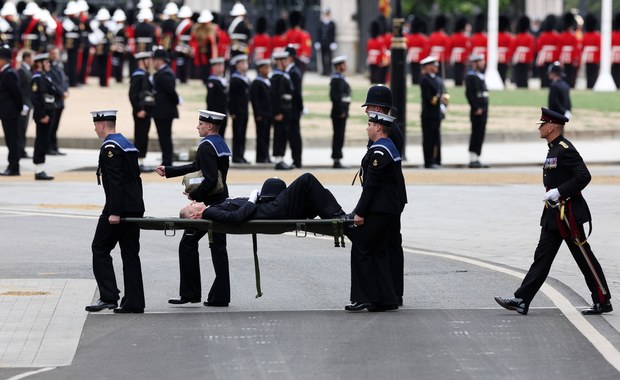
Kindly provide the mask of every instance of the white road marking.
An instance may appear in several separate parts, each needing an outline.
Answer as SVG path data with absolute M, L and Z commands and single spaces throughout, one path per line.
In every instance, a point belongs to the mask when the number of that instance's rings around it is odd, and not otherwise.
M 57 367 L 45 367 L 47 368 L 42 368 L 38 370 L 26 372 L 12 377 L 7 379 L 8 380 L 18 380 L 23 379 L 30 376 L 50 371 L 56 368 Z

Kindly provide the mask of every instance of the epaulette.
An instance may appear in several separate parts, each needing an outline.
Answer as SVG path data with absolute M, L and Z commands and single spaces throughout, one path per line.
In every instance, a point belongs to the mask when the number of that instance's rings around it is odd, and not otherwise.
M 109 148 L 116 148 L 116 145 L 114 144 L 108 144 L 103 146 L 104 149 Z
M 563 148 L 568 149 L 569 147 L 569 146 L 566 142 L 562 141 L 559 142 L 559 143 Z

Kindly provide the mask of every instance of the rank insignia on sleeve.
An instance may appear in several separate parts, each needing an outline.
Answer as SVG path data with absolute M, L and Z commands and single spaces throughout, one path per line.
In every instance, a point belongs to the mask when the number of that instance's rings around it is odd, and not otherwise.
M 569 147 L 567 143 L 563 141 L 560 141 L 559 143 L 563 148 L 568 149 Z
M 373 159 L 372 165 L 376 167 L 378 165 L 378 161 L 375 159 L 374 161 Z
M 32 86 L 32 92 L 36 92 L 38 91 L 38 87 L 36 83 L 33 83 Z
M 108 158 L 112 158 L 113 157 L 113 153 L 110 151 L 108 151 Z

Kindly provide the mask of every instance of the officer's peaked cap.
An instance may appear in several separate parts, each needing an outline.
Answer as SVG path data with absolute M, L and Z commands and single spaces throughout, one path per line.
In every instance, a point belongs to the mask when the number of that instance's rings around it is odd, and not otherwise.
M 258 201 L 269 201 L 275 199 L 286 187 L 286 183 L 282 180 L 278 178 L 274 177 L 275 178 L 270 178 L 265 181 L 262 186 L 259 197 Z
M 165 51 L 162 47 L 158 47 L 154 49 L 153 56 L 154 59 L 162 59 L 167 62 L 169 62 L 169 56 L 166 50 Z
M 377 106 L 392 109 L 396 109 L 392 104 L 392 93 L 389 87 L 379 84 L 373 86 L 369 88 L 366 99 L 362 107 L 374 105 Z
M 563 125 L 569 121 L 569 119 L 560 113 L 556 112 L 544 107 L 541 107 L 541 115 L 540 120 L 537 124 L 551 123 Z

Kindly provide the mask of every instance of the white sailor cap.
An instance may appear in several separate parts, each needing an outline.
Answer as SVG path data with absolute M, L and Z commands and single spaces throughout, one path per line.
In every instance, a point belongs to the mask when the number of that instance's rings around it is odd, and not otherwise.
M 243 60 L 247 61 L 248 59 L 248 55 L 244 54 L 241 54 L 234 56 L 230 59 L 230 63 L 233 65 Z
M 434 63 L 438 62 L 437 61 L 437 57 L 433 56 L 428 56 L 420 61 L 420 64 L 423 65 Z
M 469 61 L 472 63 L 480 61 L 482 61 L 484 58 L 485 57 L 479 54 L 471 54 L 469 57 Z
M 199 110 L 199 119 L 200 121 L 207 122 L 213 124 L 219 125 L 226 116 L 225 114 L 219 113 L 214 111 L 204 110 Z
M 33 59 L 35 62 L 39 61 L 48 60 L 49 58 L 49 53 L 39 53 L 41 54 L 36 54 L 33 58 Z
M 93 118 L 93 122 L 104 121 L 115 121 L 116 119 L 117 110 L 101 110 L 99 111 L 92 111 L 90 112 Z
M 333 65 L 336 65 L 347 61 L 347 56 L 345 55 L 340 55 L 342 56 L 338 56 L 332 59 L 332 61 L 331 61 Z
M 368 121 L 371 122 L 376 123 L 387 126 L 392 126 L 393 123 L 395 119 L 395 117 L 385 114 L 379 112 L 371 111 L 367 113 L 369 117 Z
M 261 59 L 256 61 L 256 67 L 259 67 L 265 65 L 269 65 L 271 64 L 271 60 L 269 59 Z
M 226 62 L 224 57 L 213 57 L 215 58 L 211 58 L 209 61 L 210 64 L 218 64 Z
M 144 51 L 142 52 L 138 52 L 134 54 L 134 58 L 137 60 L 142 59 L 149 58 L 153 55 L 151 51 Z
M 288 51 L 282 50 L 284 51 L 279 51 L 275 52 L 272 54 L 272 58 L 275 60 L 288 58 L 290 54 L 289 53 Z

